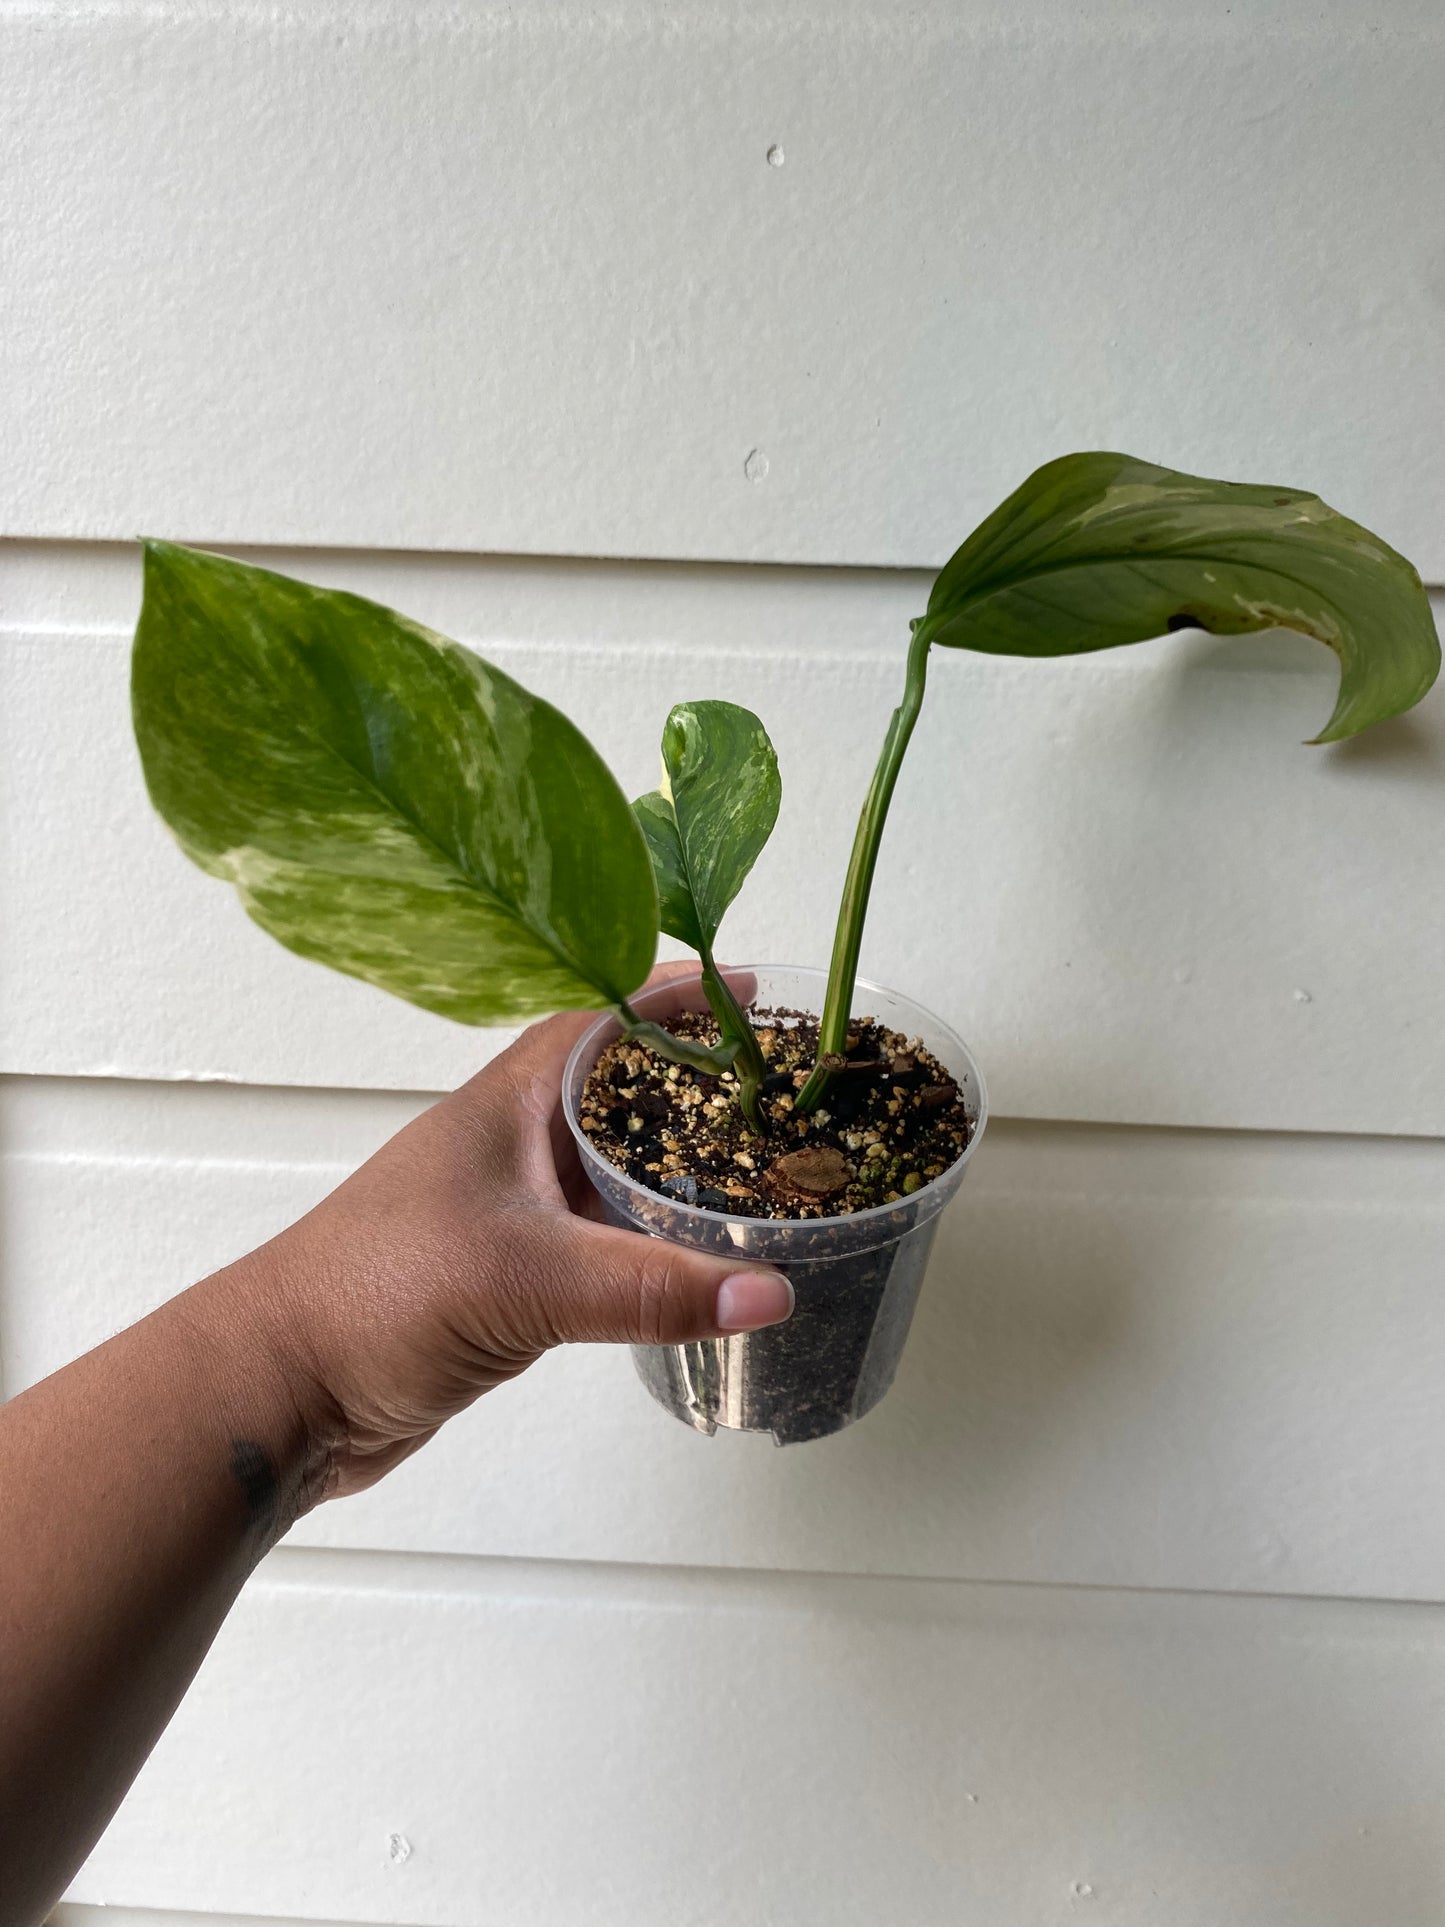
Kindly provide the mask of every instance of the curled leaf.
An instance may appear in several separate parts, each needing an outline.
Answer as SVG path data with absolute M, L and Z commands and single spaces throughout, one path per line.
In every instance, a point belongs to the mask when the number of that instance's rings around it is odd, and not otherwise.
M 1306 492 L 1209 480 L 1168 470 L 1117 453 L 1093 452 L 1065 456 L 1038 469 L 965 541 L 935 580 L 925 620 L 936 642 L 997 654 L 1053 656 L 1113 647 L 1189 626 L 1227 635 L 1284 627 L 1313 636 L 1334 650 L 1342 667 L 1336 710 L 1315 742 L 1340 740 L 1409 708 L 1428 691 L 1440 668 L 1440 641 L 1419 577 L 1410 563 L 1376 536 Z

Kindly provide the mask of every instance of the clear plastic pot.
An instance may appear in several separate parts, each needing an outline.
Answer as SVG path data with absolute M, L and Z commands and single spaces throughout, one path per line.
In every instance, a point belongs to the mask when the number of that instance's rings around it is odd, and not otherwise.
M 718 1426 L 771 1433 L 780 1445 L 835 1433 L 877 1405 L 895 1376 L 941 1211 L 956 1192 L 985 1128 L 987 1109 L 982 1074 L 968 1049 L 941 1020 L 896 993 L 859 981 L 850 1014 L 872 1018 L 922 1042 L 957 1080 L 974 1124 L 968 1149 L 947 1171 L 906 1198 L 849 1215 L 796 1221 L 733 1216 L 688 1205 L 648 1190 L 602 1156 L 579 1126 L 579 1104 L 585 1081 L 602 1050 L 621 1033 L 616 1017 L 604 1015 L 578 1041 L 564 1071 L 564 1109 L 586 1171 L 611 1223 L 719 1255 L 757 1260 L 788 1274 L 797 1302 L 790 1321 L 761 1331 L 680 1346 L 633 1347 L 634 1362 L 647 1388 L 673 1415 L 708 1435 Z M 827 974 L 816 969 L 762 966 L 733 974 L 755 977 L 757 1008 L 816 1013 L 822 1009 Z M 637 1013 L 660 1020 L 683 1009 L 707 1009 L 699 980 L 689 978 L 634 997 Z

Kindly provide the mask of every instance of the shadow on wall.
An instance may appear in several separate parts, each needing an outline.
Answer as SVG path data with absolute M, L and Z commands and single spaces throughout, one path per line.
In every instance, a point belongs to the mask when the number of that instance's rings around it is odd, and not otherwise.
M 1409 778 L 1414 784 L 1445 785 L 1445 733 L 1437 724 L 1432 729 L 1415 710 L 1377 725 L 1365 734 L 1323 748 L 1331 770 L 1348 775 L 1387 772 Z
M 1217 723 L 1218 707 L 1207 704 L 1207 686 L 1200 678 L 1221 672 L 1240 678 L 1244 687 L 1254 675 L 1296 680 L 1300 688 L 1301 716 L 1307 728 L 1322 727 L 1331 710 L 1339 673 L 1335 658 L 1325 645 L 1291 631 L 1277 630 L 1255 636 L 1227 637 L 1193 631 L 1173 639 L 1169 659 L 1169 709 L 1180 724 Z M 1329 773 L 1384 772 L 1433 787 L 1445 783 L 1445 685 L 1442 681 L 1415 708 L 1341 742 L 1318 746 L 1314 752 Z M 1439 623 L 1440 603 L 1432 603 Z
M 1414 1645 L 1403 1607 L 1133 1590 L 919 1587 L 887 1598 L 886 1623 L 865 1641 L 846 1610 L 819 1611 L 809 1633 L 809 1661 L 854 1722 L 858 1758 L 886 1762 L 867 1819 L 890 1839 L 908 1838 L 941 1880 L 939 1910 L 959 1899 L 948 1883 L 987 1882 L 988 1839 L 1024 1856 L 1041 1836 L 1078 1835 L 1081 1875 L 1071 1897 L 1128 1906 L 1139 1837 L 1168 1840 L 1173 1889 L 1151 1898 L 1195 1917 L 1202 1896 L 1219 1896 L 1220 1916 L 1347 1927 L 1368 1917 L 1371 1889 L 1416 1899 L 1406 1918 L 1425 1921 L 1440 1887 L 1435 1827 L 1426 1802 L 1401 1797 L 1439 1770 L 1406 1710 L 1423 1674 L 1412 1658 L 1378 1668 L 1371 1689 L 1396 1706 L 1402 1756 L 1359 1775 L 1352 1826 L 1341 1829 L 1340 1763 L 1379 1753 L 1380 1710 L 1338 1666 L 1339 1641 Z M 1239 1295 L 1268 1291 L 1268 1264 L 1232 1262 L 1227 1216 L 1206 1192 L 1029 1186 L 1031 1141 L 1053 1132 L 1005 1125 L 991 1175 L 983 1158 L 943 1225 L 897 1385 L 880 1409 L 848 1433 L 769 1461 L 786 1475 L 752 1481 L 751 1504 L 804 1517 L 806 1502 L 858 1520 L 876 1570 L 887 1571 L 889 1522 L 879 1496 L 966 1552 L 970 1521 L 995 1558 L 1014 1518 L 1021 1573 L 1043 1532 L 1141 1535 L 1151 1512 L 1137 1488 L 1157 1489 L 1161 1540 L 1185 1544 L 1194 1529 L 1178 1467 L 1193 1464 L 1204 1489 L 1239 1476 L 1229 1462 L 1215 1463 L 1211 1425 L 1229 1428 Z M 1224 1491 L 1214 1528 L 1244 1533 L 1251 1495 Z M 1435 1690 L 1445 1655 L 1432 1628 L 1427 1690 Z M 1168 1542 L 1138 1563 L 1168 1567 Z M 1312 1835 L 1300 1812 L 1325 1815 Z
M 971 1198 L 966 1184 L 958 1205 L 944 1217 L 897 1384 L 880 1410 L 863 1422 L 872 1473 L 893 1478 L 926 1513 L 990 1512 L 1022 1498 L 1037 1480 L 1053 1485 L 1081 1468 L 1081 1432 L 1099 1412 L 1099 1381 L 1117 1371 L 1119 1358 L 1133 1350 L 1128 1328 L 1137 1318 L 1143 1282 L 1139 1255 L 1117 1230 L 1109 1199 L 1049 1199 L 1049 1210 L 1031 1210 L 1028 1199 L 979 1187 Z M 980 1165 L 991 1149 L 986 1142 L 977 1153 Z M 1060 1209 L 1069 1227 L 1060 1234 Z

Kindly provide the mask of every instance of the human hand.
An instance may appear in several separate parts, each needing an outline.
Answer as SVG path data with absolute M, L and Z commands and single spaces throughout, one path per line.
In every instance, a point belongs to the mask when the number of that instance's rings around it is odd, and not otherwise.
M 779 1322 L 792 1310 L 792 1291 L 785 1278 L 602 1224 L 561 1109 L 561 1074 L 570 1050 L 596 1012 L 561 1014 L 535 1025 L 468 1083 L 418 1117 L 306 1217 L 253 1254 L 198 1287 L 198 1312 L 225 1321 L 241 1288 L 258 1314 L 258 1330 L 289 1384 L 323 1467 L 313 1497 L 341 1496 L 370 1486 L 482 1393 L 515 1376 L 549 1348 L 567 1342 L 681 1343 Z M 654 973 L 651 983 L 695 974 L 695 966 L 673 965 Z

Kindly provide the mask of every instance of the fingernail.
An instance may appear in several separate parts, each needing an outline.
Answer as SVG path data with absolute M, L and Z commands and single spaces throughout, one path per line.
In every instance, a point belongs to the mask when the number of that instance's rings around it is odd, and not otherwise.
M 779 1273 L 740 1273 L 727 1277 L 719 1288 L 716 1306 L 716 1323 L 723 1332 L 742 1333 L 781 1322 L 790 1316 L 794 1307 L 794 1291 L 788 1279 Z

